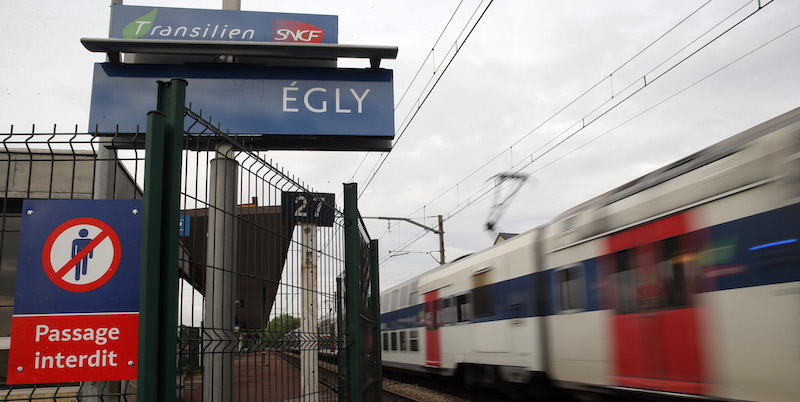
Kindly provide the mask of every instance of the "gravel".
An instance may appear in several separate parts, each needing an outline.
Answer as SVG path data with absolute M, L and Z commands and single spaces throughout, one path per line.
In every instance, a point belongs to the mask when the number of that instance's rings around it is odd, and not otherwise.
M 383 381 L 383 388 L 389 391 L 402 394 L 421 402 L 470 402 L 468 399 L 460 398 L 416 385 L 398 382 L 390 379 L 384 378 Z M 393 400 L 386 394 L 383 401 L 389 401 Z

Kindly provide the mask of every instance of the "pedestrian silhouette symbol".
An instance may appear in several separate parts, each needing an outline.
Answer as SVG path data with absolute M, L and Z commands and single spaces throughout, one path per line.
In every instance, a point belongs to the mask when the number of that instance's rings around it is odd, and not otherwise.
M 73 240 L 72 244 L 71 257 L 75 257 L 78 253 L 94 239 L 88 237 L 89 231 L 84 228 L 79 231 L 79 237 Z M 87 275 L 88 260 L 93 257 L 94 250 L 92 250 L 80 261 L 78 261 L 75 267 L 75 279 L 77 282 L 80 278 L 80 275 Z

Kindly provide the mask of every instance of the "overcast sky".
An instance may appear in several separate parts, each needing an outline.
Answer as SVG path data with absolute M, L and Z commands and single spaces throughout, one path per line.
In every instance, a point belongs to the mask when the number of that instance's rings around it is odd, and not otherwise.
M 497 234 L 485 231 L 486 219 L 493 201 L 492 177 L 508 171 L 530 176 L 496 226 L 497 231 L 519 233 L 547 222 L 560 212 L 644 174 L 800 105 L 800 28 L 800 1 L 774 0 L 758 11 L 758 1 L 730 0 L 614 1 L 562 1 L 494 0 L 467 40 L 463 41 L 489 3 L 474 0 L 400 1 L 242 1 L 242 10 L 339 15 L 339 43 L 399 46 L 398 58 L 381 65 L 393 70 L 396 102 L 409 90 L 395 111 L 396 128 L 403 131 L 390 154 L 351 152 L 268 152 L 268 157 L 320 192 L 342 193 L 342 182 L 357 182 L 363 193 L 358 202 L 363 216 L 404 216 L 433 227 L 436 215 L 443 214 L 447 260 L 488 247 Z M 6 132 L 13 123 L 16 131 L 56 125 L 85 132 L 88 119 L 93 63 L 104 61 L 104 55 L 88 53 L 79 42 L 80 37 L 108 37 L 109 0 L 54 1 L 5 0 L 2 7 L 0 59 L 0 132 Z M 380 240 L 382 288 L 389 287 L 438 265 L 438 237 L 431 233 L 407 246 L 421 231 L 411 224 L 367 221 L 371 236 Z M 174 7 L 221 8 L 221 1 L 163 1 L 128 1 L 124 4 Z M 429 81 L 441 78 L 410 124 L 404 123 L 430 89 Z M 340 66 L 367 67 L 366 61 L 341 61 Z M 543 151 L 571 134 L 570 138 L 542 157 Z M 461 49 L 442 76 L 456 46 Z M 450 28 L 437 41 L 451 16 Z M 401 249 L 409 254 L 389 257 Z M 371 172 L 383 161 L 374 179 Z M 410 84 L 422 65 L 416 84 Z

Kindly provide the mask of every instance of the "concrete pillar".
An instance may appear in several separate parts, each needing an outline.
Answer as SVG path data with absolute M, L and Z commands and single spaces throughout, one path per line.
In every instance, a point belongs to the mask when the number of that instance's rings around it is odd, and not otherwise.
M 230 145 L 221 145 L 217 150 L 217 157 L 210 162 L 208 212 L 207 225 L 208 223 L 205 289 L 204 345 L 203 350 L 203 400 L 207 402 L 227 402 L 233 399 L 234 352 L 236 351 L 237 338 L 234 332 L 235 318 L 234 304 L 236 284 L 236 264 L 237 234 L 235 217 L 238 186 L 237 173 L 239 164 L 234 159 Z
M 317 225 L 312 223 L 300 223 L 302 234 L 301 241 L 302 245 L 301 288 L 301 331 L 303 335 L 300 348 L 301 360 L 301 393 L 303 402 L 316 402 L 318 398 L 319 387 L 318 368 L 318 316 L 317 273 L 317 257 L 316 253 L 317 247 Z

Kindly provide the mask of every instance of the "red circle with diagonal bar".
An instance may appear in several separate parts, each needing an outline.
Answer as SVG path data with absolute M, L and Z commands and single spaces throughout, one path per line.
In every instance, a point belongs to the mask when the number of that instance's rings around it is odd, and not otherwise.
M 87 217 L 81 217 L 72 219 L 61 224 L 48 236 L 42 251 L 42 261 L 45 272 L 51 281 L 62 289 L 73 292 L 86 292 L 99 288 L 110 280 L 116 272 L 121 260 L 121 242 L 115 231 L 107 224 L 99 219 Z M 76 254 L 59 260 L 54 256 L 64 251 L 54 252 L 54 245 L 58 244 L 61 249 L 75 235 L 71 233 L 79 226 L 84 229 L 91 228 L 94 233 L 92 239 Z M 75 283 L 66 278 L 81 260 L 88 266 L 87 254 L 94 260 L 92 268 L 94 275 L 85 283 Z M 102 255 L 94 255 L 93 251 L 102 245 Z M 66 259 L 66 264 L 62 261 Z

